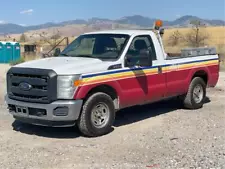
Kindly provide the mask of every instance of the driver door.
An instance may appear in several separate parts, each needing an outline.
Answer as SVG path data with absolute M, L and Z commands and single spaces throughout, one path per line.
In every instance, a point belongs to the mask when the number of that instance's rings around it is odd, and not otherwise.
M 122 102 L 127 106 L 131 106 L 144 103 L 146 98 L 148 94 L 148 78 L 144 70 L 144 67 L 140 64 L 141 62 L 140 57 L 141 59 L 141 55 L 142 49 L 148 49 L 143 45 L 143 41 L 139 40 L 139 36 L 138 36 L 133 39 L 133 40 L 126 54 L 125 65 L 124 63 L 126 69 L 128 69 L 127 73 L 127 77 L 122 80 L 119 81 L 121 87 L 123 92 L 123 96 L 124 98 Z
M 148 35 L 139 35 L 141 36 L 136 36 L 133 40 L 127 52 L 126 57 L 131 57 L 135 58 L 131 68 L 127 62 L 125 58 L 125 67 L 129 68 L 131 73 L 131 75 L 129 79 L 128 77 L 125 81 L 120 84 L 123 90 L 125 90 L 126 96 L 130 105 L 142 104 L 153 101 L 158 100 L 165 94 L 166 90 L 166 79 L 165 74 L 162 73 L 160 64 L 158 67 L 158 63 L 155 50 L 154 45 L 150 36 Z M 140 57 L 143 50 L 149 51 L 149 55 L 150 59 L 153 63 L 147 67 L 146 64 L 139 65 Z

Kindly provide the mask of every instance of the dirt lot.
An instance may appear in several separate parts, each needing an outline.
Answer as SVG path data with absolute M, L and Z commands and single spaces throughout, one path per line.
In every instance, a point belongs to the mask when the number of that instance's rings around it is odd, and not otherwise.
M 16 122 L 13 119 L 7 112 L 3 100 L 3 94 L 1 94 L 0 100 L 2 104 L 0 111 L 0 169 L 52 169 L 107 168 L 151 168 L 155 169 L 200 168 L 204 169 L 213 168 L 225 168 L 225 84 L 225 73 L 221 73 L 219 82 L 216 88 L 208 89 L 207 95 L 209 99 L 202 109 L 193 111 L 181 109 L 177 102 L 173 100 L 124 110 L 118 113 L 114 129 L 110 134 L 97 138 L 86 138 L 81 136 L 76 128 L 49 128 L 26 125 Z M 1 93 L 5 92 L 4 78 L 0 77 Z M 7 70 L 7 66 L 1 66 L 1 75 Z

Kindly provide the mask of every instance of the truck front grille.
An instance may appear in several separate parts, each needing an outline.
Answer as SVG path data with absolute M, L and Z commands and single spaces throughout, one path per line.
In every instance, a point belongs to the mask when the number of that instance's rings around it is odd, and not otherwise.
M 57 76 L 55 72 L 51 70 L 41 69 L 23 68 L 13 67 L 8 71 L 7 76 L 7 91 L 9 98 L 21 101 L 31 102 L 42 103 L 49 103 L 55 100 L 56 100 L 56 90 Z M 26 84 L 29 88 L 25 88 L 20 85 L 22 84 Z

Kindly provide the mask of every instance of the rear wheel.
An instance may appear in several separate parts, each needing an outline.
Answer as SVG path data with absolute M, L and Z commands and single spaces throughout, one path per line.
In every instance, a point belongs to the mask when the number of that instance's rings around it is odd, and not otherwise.
M 184 104 L 185 108 L 192 109 L 198 109 L 202 107 L 203 106 L 206 95 L 206 84 L 203 79 L 199 77 L 195 77 L 191 82 L 190 86 L 189 87 L 188 92 L 184 98 Z
M 94 137 L 99 136 L 106 134 L 110 131 L 115 119 L 115 110 L 112 98 L 108 95 L 104 93 L 99 92 L 94 94 L 90 96 L 84 104 L 83 107 L 80 117 L 77 123 L 78 125 L 79 130 L 85 135 L 90 137 Z

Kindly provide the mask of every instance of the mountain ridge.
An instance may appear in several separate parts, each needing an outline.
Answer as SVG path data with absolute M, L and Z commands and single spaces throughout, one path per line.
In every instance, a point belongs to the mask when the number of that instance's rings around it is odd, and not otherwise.
M 8 23 L 0 24 L 0 35 L 9 34 L 13 34 L 24 33 L 24 32 L 48 28 L 65 26 L 70 25 L 85 25 L 95 27 L 92 29 L 97 29 L 104 28 L 105 24 L 106 25 L 108 26 L 105 28 L 114 27 L 112 26 L 117 24 L 125 25 L 123 24 L 130 25 L 135 25 L 139 27 L 152 27 L 154 23 L 154 21 L 158 18 L 151 18 L 140 15 L 135 15 L 131 16 L 125 16 L 121 18 L 113 20 L 111 19 L 94 17 L 87 20 L 81 19 L 70 20 L 56 23 L 52 22 L 48 22 L 43 24 L 28 26 L 24 26 L 16 24 L 10 23 Z M 207 26 L 225 26 L 225 21 L 223 20 L 212 19 L 214 20 L 207 19 L 203 19 L 196 16 L 189 15 L 185 15 L 172 21 L 163 20 L 165 28 L 166 27 L 186 27 L 190 26 L 190 21 L 193 20 L 199 20 L 204 24 Z

